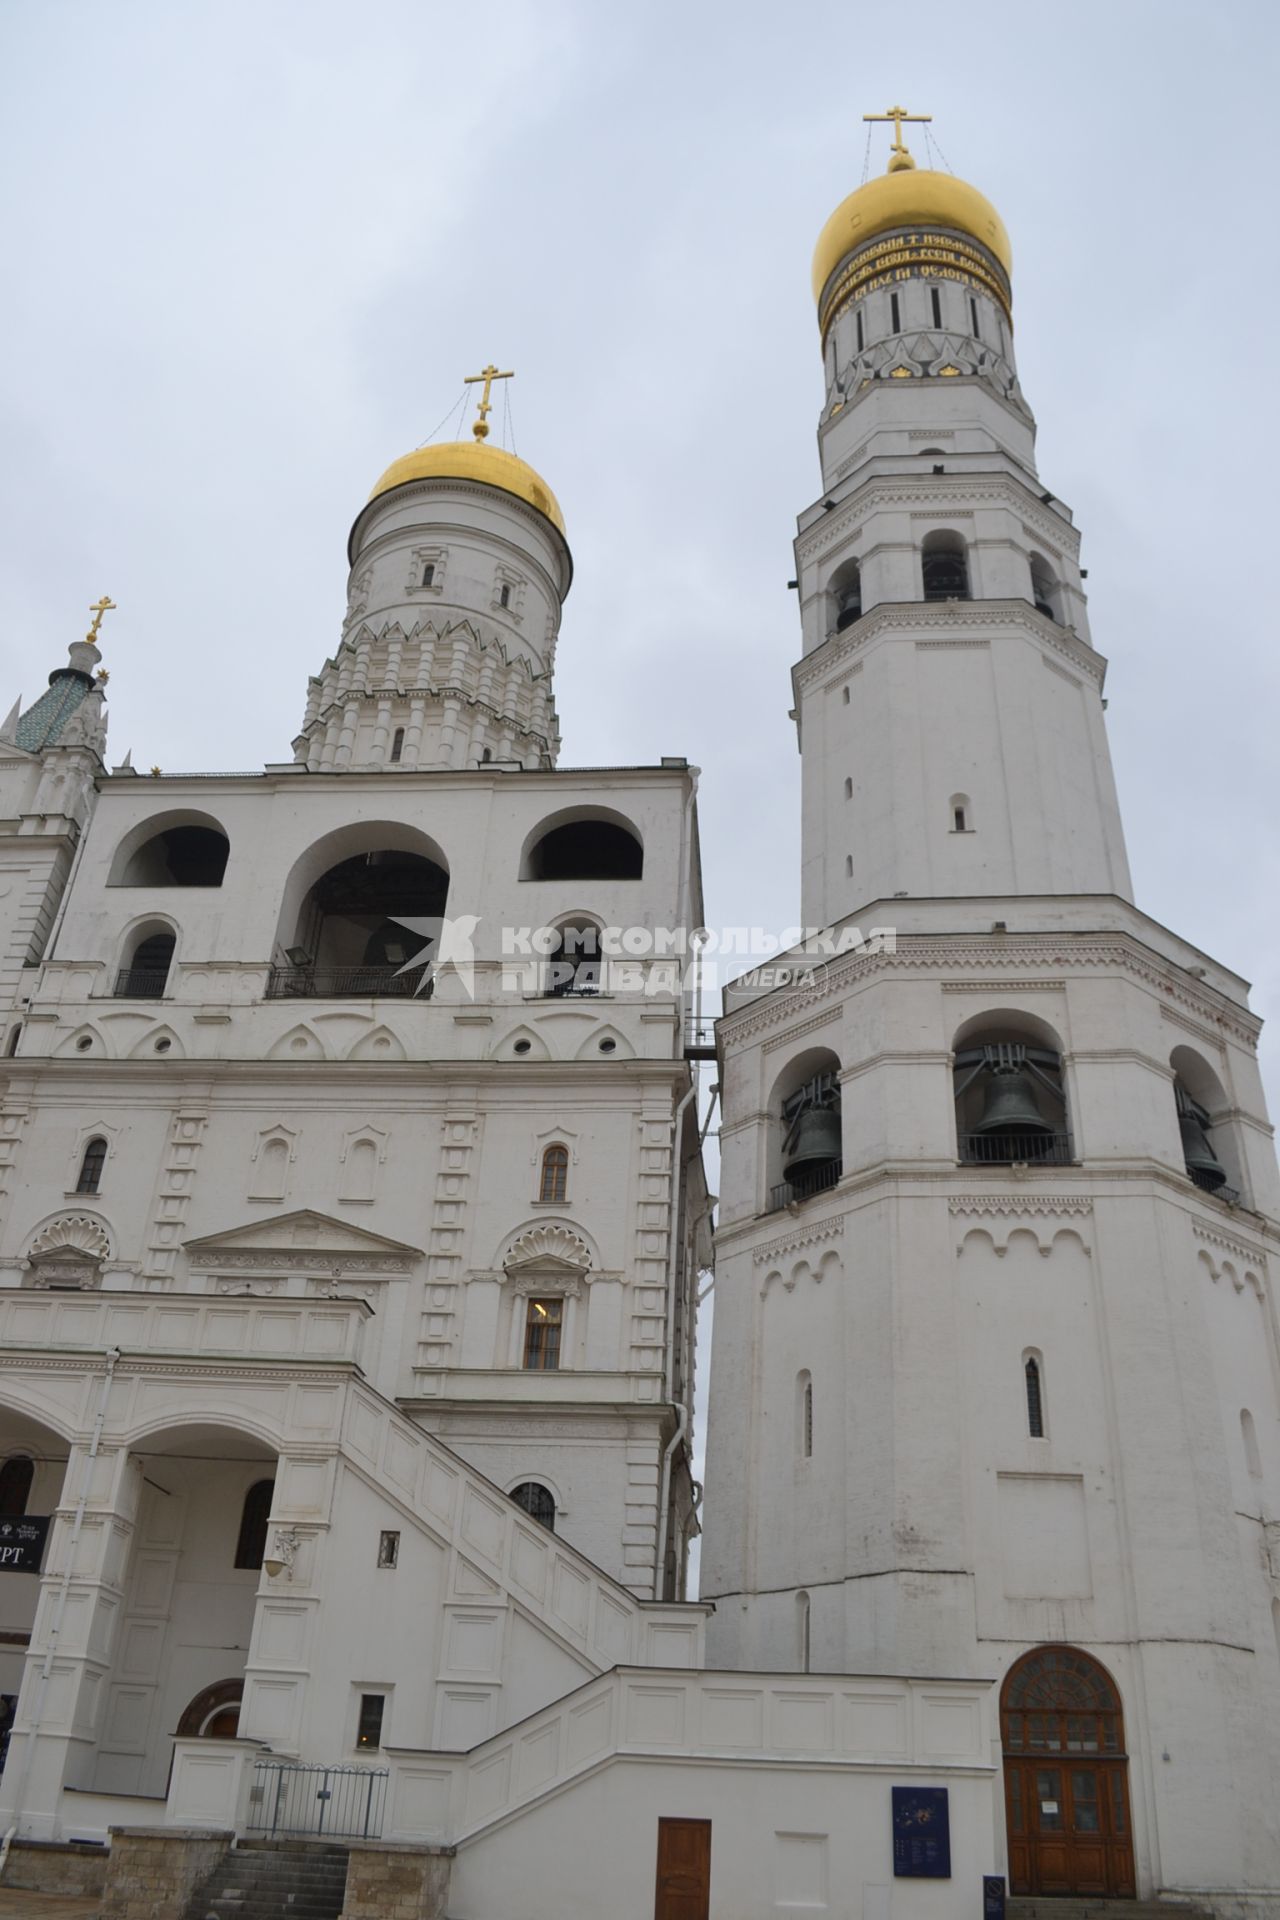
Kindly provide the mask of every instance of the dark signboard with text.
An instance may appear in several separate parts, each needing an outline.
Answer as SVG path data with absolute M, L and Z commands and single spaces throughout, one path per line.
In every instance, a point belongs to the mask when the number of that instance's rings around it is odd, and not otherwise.
M 27 1515 L 19 1517 L 0 1518 L 0 1572 L 39 1573 L 51 1517 Z
M 946 1788 L 923 1787 L 892 1787 L 894 1877 L 951 1877 L 948 1792 Z

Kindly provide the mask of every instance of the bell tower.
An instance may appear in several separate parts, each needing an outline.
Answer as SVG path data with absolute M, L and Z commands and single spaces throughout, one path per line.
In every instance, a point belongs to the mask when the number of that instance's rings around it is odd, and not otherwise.
M 796 550 L 803 646 L 792 681 L 802 757 L 802 920 L 831 934 L 819 965 L 800 954 L 792 985 L 729 987 L 721 1020 L 722 1164 L 701 1591 L 714 1605 L 708 1655 L 715 1666 L 996 1677 L 1003 1690 L 1011 1890 L 1096 1893 L 1280 1884 L 1280 1366 L 1274 1286 L 1280 1191 L 1245 982 L 1134 905 L 1104 725 L 1104 663 L 1091 641 L 1077 528 L 1035 463 L 1035 426 L 1015 367 L 1010 238 L 978 189 L 912 161 L 896 108 L 890 170 L 844 199 L 819 236 L 813 276 L 826 385 L 819 429 L 822 493 L 800 516 Z M 1028 1748 L 1027 1701 L 1091 1697 L 1124 1722 L 1110 1749 Z M 1106 1860 L 1052 1885 L 1054 1825 L 1086 1835 L 1093 1804 Z

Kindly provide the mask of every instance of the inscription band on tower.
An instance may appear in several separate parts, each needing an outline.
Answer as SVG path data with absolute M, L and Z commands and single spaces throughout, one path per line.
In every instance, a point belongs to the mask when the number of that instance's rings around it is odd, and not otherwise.
M 819 313 L 824 342 L 831 327 L 844 312 L 874 290 L 916 278 L 957 281 L 995 299 L 1012 326 L 1010 281 L 994 257 L 979 245 L 955 233 L 936 230 L 916 230 L 872 239 L 854 253 L 831 283 Z

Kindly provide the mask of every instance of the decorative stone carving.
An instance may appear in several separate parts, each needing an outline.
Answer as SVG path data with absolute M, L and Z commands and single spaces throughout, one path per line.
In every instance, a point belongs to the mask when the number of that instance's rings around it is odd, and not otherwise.
M 29 1249 L 29 1258 L 34 1260 L 48 1254 L 67 1254 L 94 1261 L 109 1259 L 111 1252 L 110 1239 L 102 1223 L 89 1214 L 75 1213 L 61 1216 L 48 1224 L 37 1233 Z
M 533 1265 L 557 1265 L 584 1274 L 591 1266 L 591 1254 L 584 1241 L 568 1227 L 557 1223 L 545 1223 L 529 1228 L 519 1235 L 509 1248 L 503 1263 L 507 1272 Z

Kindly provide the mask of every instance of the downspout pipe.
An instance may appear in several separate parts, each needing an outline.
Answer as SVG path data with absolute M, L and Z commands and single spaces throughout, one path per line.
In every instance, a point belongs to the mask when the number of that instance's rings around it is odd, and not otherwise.
M 676 1429 L 664 1450 L 660 1479 L 657 1542 L 654 1581 L 654 1599 L 661 1600 L 663 1596 L 664 1566 L 669 1520 L 668 1511 L 672 1464 L 675 1452 L 687 1433 L 688 1415 L 684 1403 L 676 1404 L 674 1396 L 675 1293 L 678 1277 L 679 1233 L 679 1215 L 682 1190 L 680 1145 L 684 1112 L 698 1095 L 695 1079 L 677 1104 L 672 1125 L 671 1201 L 670 1208 L 666 1309 L 665 1378 L 676 1416 Z
M 46 1649 L 38 1676 L 23 1751 L 23 1762 L 14 1799 L 11 1824 L 0 1842 L 0 1879 L 3 1874 L 11 1843 L 18 1832 L 37 1737 L 42 1720 L 48 1684 L 56 1657 L 93 1478 L 93 1464 L 99 1454 L 116 1364 L 121 1356 L 119 1348 L 111 1348 L 105 1354 L 106 1369 L 100 1391 L 92 1432 L 52 1619 L 46 1638 Z

